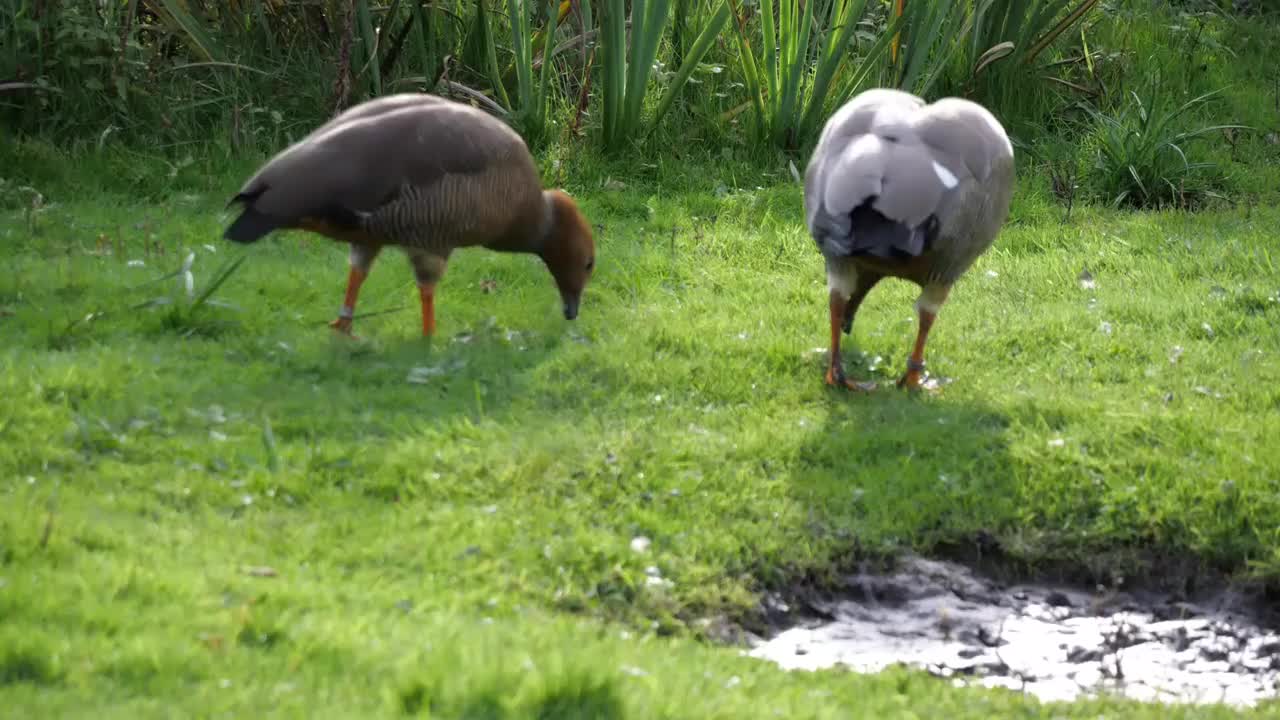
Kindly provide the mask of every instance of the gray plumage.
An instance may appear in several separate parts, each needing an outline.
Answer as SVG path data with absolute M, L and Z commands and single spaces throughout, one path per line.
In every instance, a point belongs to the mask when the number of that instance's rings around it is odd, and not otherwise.
M 824 255 L 836 258 L 867 256 L 885 261 L 914 259 L 931 250 L 932 259 L 921 281 L 953 283 L 991 244 L 1007 214 L 1013 186 L 1013 148 L 1002 127 L 984 107 L 963 99 L 947 98 L 928 105 L 912 94 L 888 89 L 865 91 L 838 110 L 826 125 L 805 173 L 805 205 L 807 226 Z
M 831 298 L 832 344 L 827 383 L 861 387 L 845 380 L 839 357 L 839 331 L 851 332 L 854 315 L 869 291 L 885 277 L 898 277 L 918 284 L 923 289 L 915 305 L 920 315 L 920 332 L 901 385 L 918 386 L 923 365 L 923 349 L 930 326 L 954 284 L 991 245 L 1007 217 L 1012 196 L 1015 170 L 1012 144 L 997 119 L 981 105 L 963 99 L 945 98 L 928 105 L 918 96 L 892 89 L 874 89 L 860 94 L 840 108 L 826 123 L 803 177 L 806 225 L 825 261 Z

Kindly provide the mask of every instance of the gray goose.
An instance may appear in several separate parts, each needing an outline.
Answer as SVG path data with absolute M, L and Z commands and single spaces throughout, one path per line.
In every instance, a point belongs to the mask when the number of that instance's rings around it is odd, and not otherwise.
M 826 383 L 854 390 L 870 390 L 873 384 L 850 381 L 843 371 L 839 347 L 841 330 L 851 334 L 853 318 L 869 291 L 886 276 L 905 279 L 922 287 L 915 305 L 918 315 L 918 335 L 898 386 L 914 390 L 921 386 L 926 338 L 953 285 L 990 246 L 1008 216 L 1015 175 L 1013 148 L 1002 126 L 988 110 L 971 101 L 948 97 L 929 104 L 913 94 L 891 89 L 871 89 L 851 99 L 826 122 L 803 179 L 806 225 L 824 258 L 828 281 L 831 343 Z
M 435 334 L 434 296 L 451 254 L 457 248 L 480 246 L 496 251 L 534 254 L 543 260 L 561 293 L 565 318 L 577 317 L 581 296 L 594 270 L 594 244 L 591 228 L 573 200 L 561 190 L 543 190 L 534 162 L 521 136 L 500 120 L 470 106 L 428 94 L 404 93 L 373 99 L 346 110 L 266 162 L 227 204 L 242 203 L 242 211 L 223 236 L 237 243 L 252 243 L 278 229 L 302 229 L 350 244 L 350 267 L 344 302 L 331 328 L 349 335 L 359 290 L 384 245 L 403 248 L 415 273 L 421 299 L 423 335 Z

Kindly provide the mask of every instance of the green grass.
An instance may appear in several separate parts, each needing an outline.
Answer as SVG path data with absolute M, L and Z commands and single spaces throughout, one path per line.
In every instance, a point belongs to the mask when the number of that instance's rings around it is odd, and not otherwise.
M 0 702 L 17 717 L 267 715 L 362 718 L 430 711 L 440 717 L 1092 717 L 1124 707 L 1127 717 L 1226 717 L 1228 712 L 1091 703 L 1049 708 L 1001 691 L 960 690 L 915 672 L 788 674 L 705 640 L 738 623 L 759 629 L 759 592 L 823 580 L 867 557 L 992 534 L 1012 556 L 1036 568 L 1067 563 L 1132 574 L 1159 556 L 1187 556 L 1209 568 L 1280 579 L 1280 334 L 1280 212 L 1275 205 L 1200 213 L 1129 214 L 1078 208 L 1066 226 L 1039 177 L 1023 181 L 1008 230 L 951 295 L 927 348 L 930 370 L 953 380 L 938 397 L 913 397 L 890 388 L 914 336 L 911 286 L 885 282 L 864 305 L 845 353 L 850 373 L 885 381 L 869 398 L 830 390 L 821 383 L 827 321 L 821 260 L 803 229 L 800 191 L 783 170 L 659 159 L 630 169 L 579 156 L 562 169 L 598 231 L 598 271 L 575 324 L 562 320 L 552 283 L 536 260 L 472 250 L 457 254 L 437 297 L 438 337 L 421 340 L 410 270 L 396 252 L 383 254 L 365 287 L 358 312 L 408 308 L 355 322 L 361 343 L 335 339 L 324 326 L 341 300 L 345 248 L 297 233 L 244 250 L 221 241 L 222 205 L 241 177 L 227 172 L 144 202 L 104 191 L 112 177 L 50 183 L 44 210 L 0 215 L 7 267 L 0 284 Z M 248 257 L 207 306 L 186 315 L 169 306 L 130 309 L 162 294 L 184 301 L 176 279 L 143 285 L 176 269 L 189 248 L 198 292 L 229 257 Z M 439 371 L 421 385 L 407 380 L 421 366 Z M 1076 279 L 1086 265 L 1098 284 L 1088 291 Z M 624 190 L 602 189 L 606 177 L 626 177 Z M 629 547 L 637 535 L 653 541 L 644 554 Z M 670 585 L 645 580 L 652 565 Z
M 605 161 L 542 142 L 545 177 L 563 178 L 600 230 L 598 272 L 575 324 L 561 319 L 554 289 L 537 260 L 472 251 L 458 253 L 438 296 L 439 337 L 422 341 L 411 274 L 397 252 L 384 253 L 366 284 L 358 312 L 404 309 L 356 321 L 359 344 L 334 339 L 325 327 L 342 299 L 345 248 L 296 233 L 245 250 L 220 241 L 224 202 L 255 164 L 245 153 L 274 150 L 327 112 L 331 81 L 286 87 L 290 76 L 331 78 L 332 55 L 311 48 L 256 84 L 215 69 L 163 74 L 149 92 L 110 106 L 68 84 L 62 112 L 37 112 L 38 127 L 77 149 L 0 138 L 0 543 L 0 717 L 226 716 L 547 718 L 940 717 L 1229 717 L 1225 709 L 1156 707 L 1103 701 L 1048 707 L 1003 691 L 961 690 L 916 672 L 788 674 L 718 641 L 766 628 L 761 593 L 823 584 L 865 559 L 995 538 L 1010 561 L 1034 573 L 1074 569 L 1101 579 L 1224 573 L 1280 583 L 1280 176 L 1273 20 L 1219 17 L 1204 27 L 1172 11 L 1119 2 L 1085 35 L 1097 67 L 1076 66 L 1071 81 L 1106 88 L 1105 113 L 1156 66 L 1181 77 L 1186 98 L 1214 89 L 1223 93 L 1178 129 L 1235 121 L 1258 128 L 1230 144 L 1211 136 L 1191 156 L 1221 164 L 1205 182 L 1233 200 L 1196 214 L 1100 211 L 1079 194 L 1067 225 L 1045 178 L 1025 167 L 1009 228 L 955 291 L 930 336 L 929 369 L 953 380 L 939 397 L 910 397 L 891 388 L 914 338 L 913 287 L 886 281 L 865 302 L 844 357 L 850 374 L 882 381 L 870 398 L 831 391 L 821 383 L 827 322 L 821 260 L 803 229 L 800 194 L 785 164 L 719 115 L 741 103 L 732 42 L 714 48 L 694 77 L 708 92 L 675 104 L 641 159 Z M 1029 146 L 1051 138 L 1088 192 L 1097 137 L 1067 90 L 1046 81 L 1004 98 L 1010 130 Z M 191 251 L 198 294 L 231 259 L 245 260 L 207 305 L 188 309 L 173 272 Z M 577 90 L 551 103 L 562 130 Z M 1248 715 L 1276 717 L 1277 703 Z M 1073 35 L 1065 56 L 1085 49 Z M 1080 287 L 1087 266 L 1097 288 Z

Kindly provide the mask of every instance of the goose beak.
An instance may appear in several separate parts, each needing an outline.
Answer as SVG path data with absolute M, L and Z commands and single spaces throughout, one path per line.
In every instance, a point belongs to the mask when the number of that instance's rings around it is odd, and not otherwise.
M 563 309 L 564 317 L 568 320 L 573 320 L 577 317 L 579 309 L 580 296 L 571 296 L 565 295 L 563 298 Z

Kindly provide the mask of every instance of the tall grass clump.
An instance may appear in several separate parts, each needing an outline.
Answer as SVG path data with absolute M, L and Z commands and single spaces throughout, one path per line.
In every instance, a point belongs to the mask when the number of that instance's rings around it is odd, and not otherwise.
M 739 0 L 725 0 L 733 5 L 740 68 L 754 114 L 756 137 L 783 149 L 795 149 L 813 137 L 830 109 L 842 103 L 877 76 L 878 65 L 902 19 L 896 19 L 877 36 L 866 32 L 868 9 L 866 0 L 828 0 L 825 4 L 812 1 L 801 4 L 798 0 L 778 0 L 776 18 L 771 1 L 758 4 L 759 50 L 753 49 L 748 19 Z M 864 27 L 862 38 L 868 41 L 860 54 L 854 54 L 858 28 Z
M 1149 82 L 1142 95 L 1131 90 L 1117 112 L 1111 113 L 1089 107 L 1088 112 L 1094 123 L 1095 160 L 1091 170 L 1091 185 L 1099 199 L 1111 205 L 1143 208 L 1193 206 L 1212 196 L 1224 180 L 1220 167 L 1214 162 L 1194 160 L 1193 142 L 1224 130 L 1249 128 L 1240 125 L 1222 124 L 1186 129 L 1187 118 L 1220 92 L 1214 91 L 1200 95 L 1179 104 L 1171 99 L 1158 76 Z
M 121 1 L 100 3 L 0 0 L 0 121 L 17 134 L 103 142 L 118 140 L 149 150 L 181 152 L 184 145 L 213 141 L 236 151 L 249 147 L 270 148 L 297 136 L 344 107 L 376 95 L 412 89 L 436 90 L 445 75 L 463 85 L 485 75 L 485 67 L 457 67 L 473 28 L 467 22 L 476 3 L 466 0 L 318 3 L 194 0 Z
M 601 48 L 604 60 L 602 70 L 603 100 L 602 141 L 606 150 L 617 150 L 630 140 L 636 140 L 648 134 L 662 119 L 696 67 L 729 20 L 730 14 L 727 4 L 719 7 L 689 48 L 683 52 L 682 61 L 669 82 L 652 117 L 646 122 L 642 122 L 643 105 L 664 29 L 670 17 L 670 0 L 633 0 L 631 5 L 630 32 L 626 29 L 625 0 L 604 0 L 601 21 Z M 682 2 L 681 11 L 686 13 L 690 4 Z
M 965 0 L 894 0 L 893 16 L 901 22 L 901 29 L 891 33 L 890 70 L 883 83 L 924 97 L 931 96 L 934 87 L 958 51 L 962 49 L 971 32 L 975 17 L 974 9 Z M 978 0 L 978 7 L 984 5 L 983 0 Z
M 509 17 L 519 102 L 516 116 L 517 122 L 525 133 L 537 137 L 544 134 L 546 127 L 546 109 L 552 59 L 548 50 L 551 46 L 546 40 L 554 31 L 559 21 L 559 3 L 555 0 L 508 0 L 507 5 Z M 544 26 L 540 34 L 543 40 L 542 47 L 541 72 L 534 81 L 534 37 L 531 30 L 529 10 L 529 6 L 542 6 L 545 10 Z M 497 88 L 503 87 L 499 80 Z
M 1054 77 L 1049 74 L 1050 68 L 1041 59 L 1054 42 L 1084 20 L 1098 6 L 1098 0 L 980 0 L 975 6 L 973 25 L 968 42 L 958 61 L 953 81 L 968 93 L 1004 114 L 1030 115 L 1042 110 L 1046 81 Z

